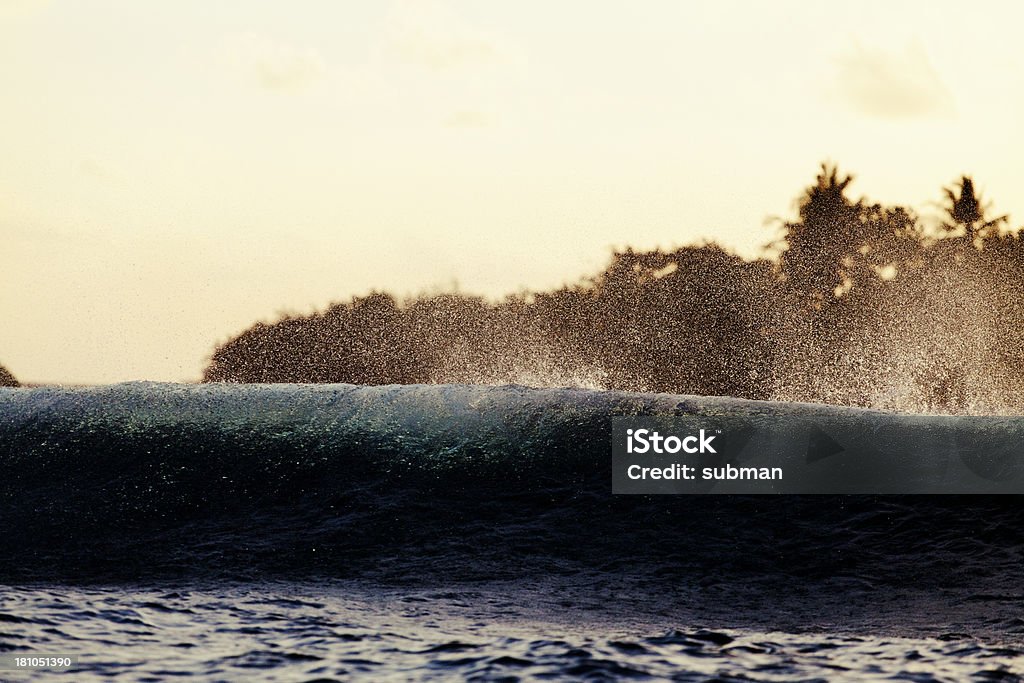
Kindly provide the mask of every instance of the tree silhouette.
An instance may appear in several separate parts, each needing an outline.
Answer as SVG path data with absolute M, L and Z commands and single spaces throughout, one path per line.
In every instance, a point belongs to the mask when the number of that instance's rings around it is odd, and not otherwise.
M 203 380 L 244 382 L 453 383 L 524 383 L 539 386 L 596 386 L 611 389 L 767 398 L 960 413 L 989 401 L 989 409 L 1006 410 L 1005 400 L 1024 411 L 1024 366 L 1024 243 L 1014 231 L 1000 231 L 1007 217 L 990 218 L 969 175 L 945 190 L 947 219 L 941 232 L 928 232 L 910 209 L 849 198 L 852 176 L 840 173 L 835 165 L 823 164 L 813 183 L 798 196 L 796 218 L 787 224 L 779 258 L 744 259 L 712 243 L 651 252 L 628 249 L 614 254 L 603 272 L 578 284 L 547 292 L 527 292 L 495 302 L 457 293 L 399 299 L 383 292 L 355 299 L 304 317 L 287 316 L 272 324 L 259 323 L 215 349 Z
M 943 228 L 954 237 L 962 233 L 965 240 L 980 247 L 982 241 L 997 236 L 1000 227 L 1008 222 L 1008 215 L 1004 214 L 990 219 L 986 216 L 991 204 L 984 204 L 976 191 L 973 179 L 969 176 L 963 175 L 955 186 L 943 188 L 946 201 L 944 208 L 947 218 L 942 224 Z
M 863 201 L 850 201 L 846 192 L 853 179 L 851 175 L 840 176 L 836 165 L 823 164 L 814 184 L 807 188 L 798 200 L 798 221 L 785 223 L 785 249 L 780 258 L 782 272 L 791 286 L 808 297 L 815 308 L 821 308 L 845 282 L 844 260 L 853 257 L 863 239 L 860 216 L 863 210 Z
M 15 387 L 20 386 L 19 382 L 14 377 L 7 369 L 0 365 L 0 386 L 9 387 Z

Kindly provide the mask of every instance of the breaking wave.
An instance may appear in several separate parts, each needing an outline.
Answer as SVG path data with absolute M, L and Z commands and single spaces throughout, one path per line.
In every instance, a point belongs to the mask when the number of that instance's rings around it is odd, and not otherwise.
M 1023 577 L 1024 514 L 1013 497 L 983 498 L 824 496 L 611 496 L 610 417 L 638 414 L 848 415 L 852 409 L 668 395 L 484 386 L 186 385 L 134 383 L 86 389 L 7 389 L 0 392 L 0 579 L 107 579 L 169 574 L 231 577 L 315 575 L 429 582 L 590 572 L 637 575 L 654 582 L 725 574 L 747 577 L 749 586 L 796 577 L 902 585 L 912 578 L 915 586 L 963 586 L 992 595 L 1015 591 Z

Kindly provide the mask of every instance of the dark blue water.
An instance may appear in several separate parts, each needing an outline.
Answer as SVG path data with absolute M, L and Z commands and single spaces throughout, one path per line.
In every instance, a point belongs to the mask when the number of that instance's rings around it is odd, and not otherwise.
M 43 652 L 79 653 L 79 665 L 69 672 L 51 673 L 52 680 L 168 680 L 187 675 L 206 680 L 252 681 L 291 680 L 604 680 L 751 681 L 832 680 L 1013 680 L 1024 671 L 1020 646 L 982 642 L 966 633 L 892 636 L 862 628 L 829 628 L 829 615 L 819 614 L 806 631 L 744 628 L 702 628 L 672 617 L 638 613 L 629 593 L 616 596 L 588 591 L 584 583 L 536 582 L 427 589 L 373 588 L 333 581 L 236 584 L 193 584 L 146 588 L 131 586 L 25 588 L 6 592 L 0 600 L 2 647 Z M 28 674 L 14 674 L 10 680 L 31 680 Z
M 185 673 L 211 680 L 403 680 L 476 678 L 482 680 L 793 680 L 1014 680 L 1024 674 L 1024 510 L 1015 497 L 866 497 L 610 496 L 609 416 L 642 412 L 763 410 L 760 404 L 649 395 L 483 387 L 195 387 L 135 384 L 87 390 L 0 390 L 0 653 L 79 654 L 77 670 L 51 675 L 61 680 L 165 680 Z M 0 671 L 0 679 L 29 680 L 30 674 Z

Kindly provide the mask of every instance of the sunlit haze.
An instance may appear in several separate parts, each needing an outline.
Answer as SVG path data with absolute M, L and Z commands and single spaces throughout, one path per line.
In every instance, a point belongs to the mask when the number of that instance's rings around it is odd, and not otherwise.
M 772 235 L 770 217 L 791 214 L 793 200 L 826 159 L 857 175 L 853 193 L 935 214 L 942 187 L 968 172 L 1014 227 L 1024 221 L 1021 122 L 1024 118 L 1024 61 L 1019 34 L 1024 12 L 1016 3 L 436 2 L 0 2 L 0 362 L 24 382 L 109 382 L 136 379 L 195 381 L 214 346 L 259 319 L 271 320 L 284 311 L 307 312 L 378 288 L 404 295 L 452 288 L 492 296 L 574 282 L 601 269 L 614 247 L 669 247 L 710 238 L 752 257 Z

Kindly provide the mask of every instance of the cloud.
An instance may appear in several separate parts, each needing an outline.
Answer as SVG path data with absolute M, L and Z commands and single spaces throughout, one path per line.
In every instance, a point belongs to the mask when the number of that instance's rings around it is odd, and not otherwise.
M 951 116 L 955 111 L 953 96 L 930 62 L 923 48 L 916 43 L 899 52 L 867 49 L 858 45 L 836 60 L 835 83 L 839 94 L 846 104 L 859 113 L 878 118 L 901 119 Z
M 222 46 L 222 54 L 225 61 L 233 68 L 265 89 L 281 91 L 298 90 L 309 86 L 324 76 L 326 69 L 323 61 L 315 50 L 308 48 L 300 48 L 255 34 L 245 34 L 226 37 Z
M 495 38 L 467 23 L 444 4 L 428 0 L 415 2 L 400 2 L 390 15 L 385 43 L 385 51 L 402 62 L 420 65 L 439 70 L 497 61 L 501 56 L 501 51 Z

